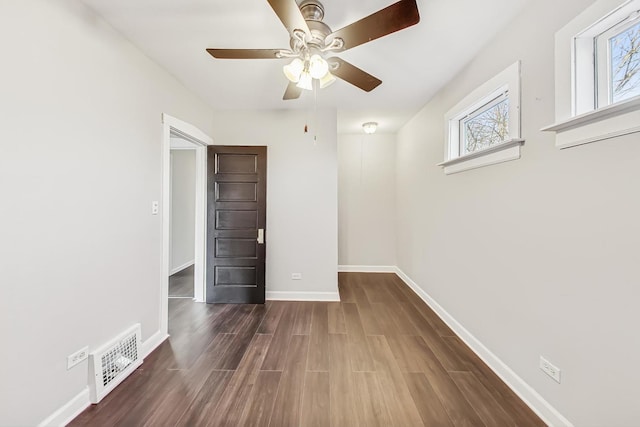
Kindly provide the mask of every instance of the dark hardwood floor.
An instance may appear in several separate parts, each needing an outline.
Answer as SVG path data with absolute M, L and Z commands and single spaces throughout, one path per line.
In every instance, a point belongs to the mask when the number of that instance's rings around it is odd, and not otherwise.
M 169 298 L 194 298 L 194 266 L 192 265 L 174 274 L 169 277 Z
M 544 426 L 543 422 L 467 348 L 439 318 L 395 274 L 340 273 L 339 280 L 341 303 L 325 303 L 268 301 L 265 305 L 204 305 L 185 299 L 170 299 L 170 338 L 144 360 L 143 365 L 99 404 L 90 407 L 72 422 L 70 426 L 367 426 Z

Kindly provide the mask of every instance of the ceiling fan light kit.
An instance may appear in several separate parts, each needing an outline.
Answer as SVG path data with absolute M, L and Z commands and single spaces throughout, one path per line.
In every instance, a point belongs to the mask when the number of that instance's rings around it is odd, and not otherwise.
M 314 54 L 308 59 L 303 60 L 299 58 L 294 58 L 292 62 L 283 67 L 283 71 L 288 80 L 293 83 L 297 83 L 297 87 L 307 90 L 313 90 L 312 78 L 320 81 L 320 88 L 326 87 L 336 80 L 334 76 L 329 71 L 329 65 L 319 54 Z
M 327 72 L 324 77 L 323 77 L 319 80 L 320 84 L 319 85 L 321 89 L 327 87 L 332 84 L 337 80 L 335 76 L 329 72 Z
M 314 79 L 321 79 L 329 71 L 329 67 L 327 62 L 318 54 L 313 54 L 309 60 L 309 71 L 311 75 Z
M 304 69 L 304 63 L 300 58 L 295 58 L 291 63 L 283 67 L 283 71 L 288 80 L 294 83 L 298 83 L 300 76 Z
M 296 86 L 299 88 L 306 90 L 311 90 L 313 89 L 312 80 L 313 80 L 311 74 L 306 70 L 301 73 L 301 74 L 298 82 Z
M 401 0 L 341 29 L 334 31 L 324 22 L 324 7 L 318 0 L 304 0 L 298 5 L 295 0 L 267 0 L 274 11 L 290 34 L 290 49 L 206 49 L 212 56 L 219 59 L 271 59 L 294 58 L 291 62 L 283 67 L 283 71 L 289 82 L 283 100 L 299 98 L 302 90 L 313 90 L 313 80 L 319 80 L 319 88 L 325 88 L 339 78 L 367 92 L 380 85 L 382 81 L 338 57 L 325 58 L 329 52 L 339 53 L 416 24 L 420 21 L 416 0 Z

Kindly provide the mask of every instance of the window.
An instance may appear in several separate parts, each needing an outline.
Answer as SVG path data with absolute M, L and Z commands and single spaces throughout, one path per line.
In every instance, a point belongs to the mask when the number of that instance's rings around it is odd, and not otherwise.
M 598 0 L 556 34 L 556 120 L 556 124 L 543 129 L 556 132 L 556 147 L 566 148 L 640 131 L 637 125 L 640 114 L 640 0 L 630 0 L 620 3 L 613 0 Z
M 520 64 L 517 62 L 472 92 L 446 114 L 446 128 L 448 136 L 445 149 L 447 158 L 439 165 L 444 167 L 445 174 L 449 174 L 488 165 L 516 159 L 520 157 L 520 146 L 523 142 L 520 138 L 519 111 L 520 85 Z
M 598 99 L 598 107 L 602 107 L 640 95 L 640 23 L 636 19 L 638 14 L 634 11 L 632 16 L 605 32 L 596 37 L 596 43 Z
M 490 147 L 496 144 L 505 142 L 509 136 L 509 103 L 508 92 L 505 92 L 499 96 L 461 120 L 459 122 L 461 128 L 460 133 L 461 135 L 459 152 L 463 155 L 479 151 Z

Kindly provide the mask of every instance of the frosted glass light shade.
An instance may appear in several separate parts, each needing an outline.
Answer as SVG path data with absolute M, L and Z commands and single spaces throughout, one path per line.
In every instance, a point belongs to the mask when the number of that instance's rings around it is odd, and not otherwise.
M 291 63 L 283 67 L 283 71 L 288 80 L 294 83 L 298 83 L 300 79 L 301 74 L 304 68 L 304 64 L 302 60 L 296 57 Z
M 327 63 L 322 57 L 317 54 L 313 54 L 309 60 L 309 70 L 311 77 L 317 79 L 321 79 L 327 73 L 329 68 Z
M 320 83 L 320 88 L 324 88 L 330 85 L 336 81 L 336 77 L 332 75 L 328 70 L 325 75 L 321 78 L 319 79 Z
M 378 123 L 376 122 L 367 122 L 362 125 L 363 129 L 366 134 L 372 134 L 376 131 Z
M 296 86 L 303 89 L 307 90 L 311 90 L 313 89 L 312 82 L 312 78 L 311 74 L 307 71 L 303 71 L 300 76 L 299 80 Z

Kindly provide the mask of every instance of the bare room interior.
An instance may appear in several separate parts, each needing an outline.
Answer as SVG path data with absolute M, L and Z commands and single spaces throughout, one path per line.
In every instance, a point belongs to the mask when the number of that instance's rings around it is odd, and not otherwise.
M 0 426 L 527 426 L 632 427 L 640 425 L 639 315 L 640 172 L 640 0 L 235 0 L 12 0 L 0 2 L 2 149 L 0 153 L 0 269 L 4 291 L 0 303 Z

